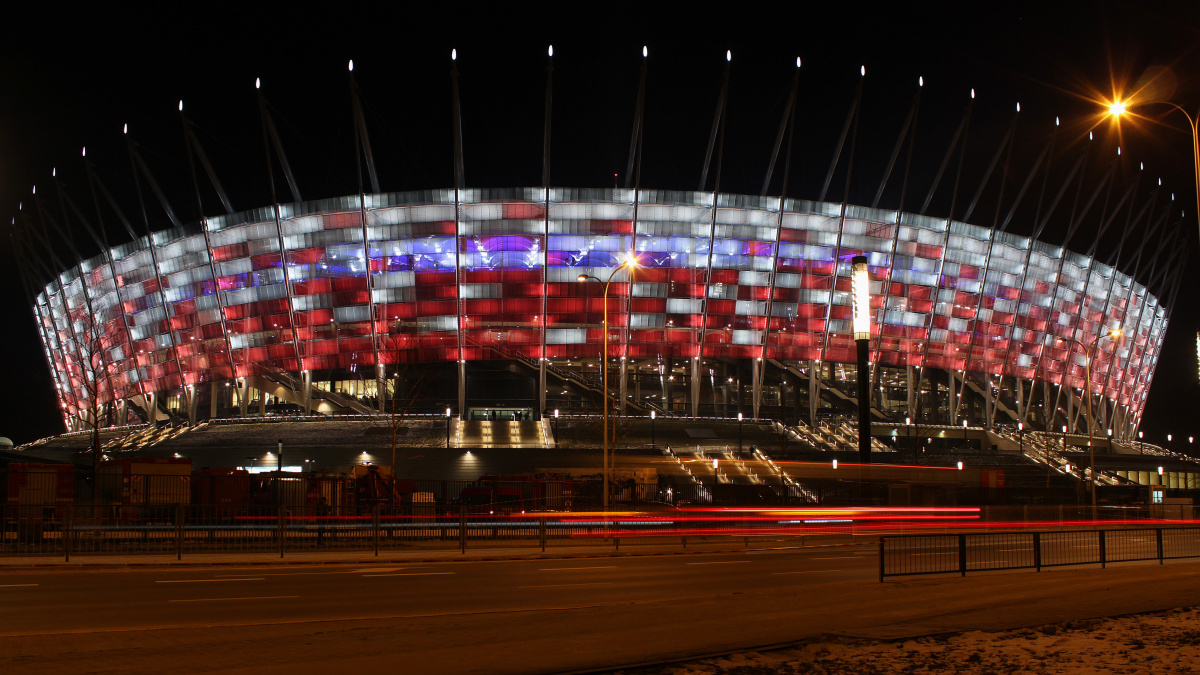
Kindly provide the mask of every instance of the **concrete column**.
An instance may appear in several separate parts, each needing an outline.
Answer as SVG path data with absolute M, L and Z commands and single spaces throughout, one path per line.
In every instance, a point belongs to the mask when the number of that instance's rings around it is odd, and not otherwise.
M 266 408 L 267 393 L 261 389 L 259 391 L 259 416 L 265 416 Z
M 818 371 L 820 364 L 820 360 L 810 360 L 809 365 L 809 419 L 810 425 L 816 426 L 816 415 L 819 399 L 819 375 Z
M 210 398 L 209 415 L 210 419 L 218 417 L 218 404 L 217 406 L 219 388 L 216 379 L 210 382 Z
M 698 416 L 698 407 L 700 396 L 701 383 L 700 380 L 700 359 L 692 356 L 691 361 L 689 389 L 690 397 L 690 413 L 692 417 Z
M 624 415 L 626 411 L 626 403 L 628 391 L 628 378 L 627 359 L 623 355 L 618 361 L 620 370 L 619 377 L 619 404 L 617 407 L 617 414 Z
M 239 413 L 240 417 L 246 417 L 249 403 L 248 397 L 249 395 L 249 377 L 242 377 L 238 383 L 238 397 Z
M 308 415 L 311 413 L 312 397 L 312 374 L 310 370 L 304 369 L 301 373 L 302 390 L 301 394 L 303 402 L 304 415 Z
M 377 400 L 377 410 L 382 413 L 386 412 L 385 407 L 385 383 L 386 379 L 385 366 L 377 360 L 375 367 L 375 373 L 377 392 L 376 398 Z
M 539 381 L 538 409 L 539 419 L 547 410 L 547 359 L 543 357 L 539 359 Z M 544 342 L 545 334 L 543 330 L 542 337 Z M 543 354 L 544 352 L 544 344 L 543 346 Z
M 948 406 L 949 414 L 949 426 L 957 426 L 959 397 L 956 395 L 957 379 L 953 370 L 947 370 L 949 398 Z
M 198 415 L 198 397 L 195 385 L 187 385 L 184 390 L 185 392 L 185 400 L 187 404 L 188 417 L 189 425 L 193 426 L 196 424 Z
M 457 412 L 459 419 L 463 419 L 466 412 L 466 400 L 467 394 L 466 389 L 465 376 L 466 364 L 465 360 L 460 360 L 458 364 L 458 410 Z
M 761 372 L 763 365 L 761 358 L 756 358 L 751 360 L 751 365 L 752 371 L 751 375 L 752 381 L 752 415 L 756 420 L 759 416 L 759 412 L 761 404 L 762 392 Z

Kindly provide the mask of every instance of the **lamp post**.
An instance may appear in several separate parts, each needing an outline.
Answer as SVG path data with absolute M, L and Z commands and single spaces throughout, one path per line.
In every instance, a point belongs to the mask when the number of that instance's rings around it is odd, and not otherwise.
M 1162 100 L 1164 101 L 1147 101 L 1146 104 L 1159 103 L 1167 105 L 1182 113 L 1187 119 L 1192 138 L 1193 162 L 1194 176 L 1196 184 L 1197 212 L 1197 217 L 1200 218 L 1200 112 L 1196 115 L 1189 114 L 1184 108 L 1174 102 Z M 1119 120 L 1121 116 L 1128 113 L 1131 106 L 1138 103 L 1132 99 L 1116 100 L 1108 105 L 1107 114 L 1113 118 Z
M 1020 454 L 1024 457 L 1023 444 L 1023 422 L 1019 422 L 1018 424 L 1019 438 L 1019 442 Z
M 1073 338 L 1058 337 L 1055 342 L 1070 342 L 1078 346 L 1084 351 L 1085 365 L 1085 385 L 1084 392 L 1087 397 L 1088 416 L 1087 423 L 1087 429 L 1089 453 L 1089 473 L 1093 520 L 1096 520 L 1097 512 L 1096 475 L 1095 464 L 1095 447 L 1092 428 L 1093 420 L 1091 386 L 1092 382 L 1090 365 L 1094 351 L 1098 346 L 1099 340 L 1106 336 L 1115 341 L 1120 338 L 1122 331 L 1118 328 L 1113 328 L 1107 332 L 1096 336 L 1087 347 Z
M 446 448 L 449 449 L 450 445 L 450 438 L 451 416 L 451 410 L 448 406 L 445 410 L 446 428 Z
M 558 437 L 559 429 L 558 425 L 559 415 L 559 409 L 554 409 L 554 446 L 557 450 L 558 446 Z
M 870 463 L 871 444 L 871 426 L 869 380 L 869 344 L 871 335 L 870 284 L 868 261 L 865 256 L 856 256 L 851 259 L 852 323 L 853 335 L 857 349 L 857 364 L 859 428 L 859 449 L 860 461 L 865 464 Z
M 650 411 L 651 425 L 651 443 L 652 449 L 656 444 L 655 427 L 656 413 L 655 409 Z
M 598 277 L 584 274 L 578 275 L 578 281 L 583 282 L 592 281 L 604 283 L 603 300 L 603 347 L 601 362 L 602 366 L 603 432 L 603 493 L 602 498 L 604 511 L 608 512 L 609 496 L 610 463 L 609 456 L 609 413 L 608 362 L 609 358 L 608 349 L 609 334 L 608 325 L 608 308 L 607 299 L 610 284 L 617 273 L 626 268 L 636 268 L 638 264 L 636 257 L 631 251 L 624 261 L 609 275 L 608 279 L 602 282 Z
M 743 445 L 743 434 L 742 436 L 743 420 L 744 418 L 743 413 L 738 412 L 738 435 L 739 455 L 742 451 Z

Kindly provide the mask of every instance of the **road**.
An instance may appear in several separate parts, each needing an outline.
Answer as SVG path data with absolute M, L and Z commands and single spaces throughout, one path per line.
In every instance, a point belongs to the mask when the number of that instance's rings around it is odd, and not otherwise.
M 915 579 L 879 584 L 875 547 L 781 548 L 706 554 L 405 564 L 6 570 L 0 578 L 0 668 L 5 672 L 231 672 L 278 673 L 359 671 L 441 673 L 546 673 L 574 671 L 737 650 L 835 632 L 887 637 L 972 628 L 996 628 L 1200 604 L 1200 591 L 1192 581 L 1200 565 L 1182 564 Z

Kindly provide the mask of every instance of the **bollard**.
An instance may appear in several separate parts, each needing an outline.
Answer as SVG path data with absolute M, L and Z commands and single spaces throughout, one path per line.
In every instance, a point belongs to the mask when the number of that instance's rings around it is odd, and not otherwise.
M 1034 564 L 1037 572 L 1041 571 L 1042 564 L 1041 547 L 1041 538 L 1040 533 L 1035 532 L 1033 535 L 1033 544 Z
M 1101 530 L 1096 531 L 1098 535 L 1099 553 L 1100 561 L 1102 568 L 1106 568 L 1106 544 L 1105 531 Z
M 544 553 L 546 549 L 547 537 L 547 520 L 545 516 L 540 517 L 539 529 L 540 543 L 542 552 Z
M 1160 565 L 1164 564 L 1163 529 L 1159 527 L 1156 531 L 1156 536 L 1157 552 Z
M 278 534 L 280 558 L 284 558 L 285 544 L 285 533 L 286 529 L 284 508 L 281 506 L 277 506 L 278 523 L 277 530 Z
M 965 577 L 967 569 L 966 538 L 965 534 L 958 535 L 959 545 L 959 565 L 961 576 Z

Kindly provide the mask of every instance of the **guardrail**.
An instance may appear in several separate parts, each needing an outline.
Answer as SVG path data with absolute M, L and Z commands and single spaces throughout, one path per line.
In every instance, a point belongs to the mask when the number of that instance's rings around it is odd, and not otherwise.
M 964 577 L 968 572 L 1031 569 L 1038 571 L 1046 567 L 1098 564 L 1104 567 L 1107 563 L 1157 560 L 1160 564 L 1169 559 L 1200 558 L 1200 527 L 1107 529 L 1042 532 L 1002 532 L 881 536 L 879 542 L 879 577 L 881 582 L 888 577 L 957 573 Z
M 605 545 L 618 548 L 625 542 L 686 547 L 697 540 L 749 545 L 752 538 L 841 538 L 875 534 L 877 527 L 910 519 L 911 512 L 880 509 L 864 522 L 830 516 L 828 507 L 809 515 L 795 510 L 703 509 L 693 511 L 664 508 L 635 512 L 590 512 L 520 511 L 500 501 L 486 506 L 415 504 L 408 507 L 304 505 L 291 506 L 217 505 L 77 505 L 50 507 L 36 505 L 0 507 L 0 556 L 61 556 L 69 562 L 72 556 L 94 554 L 121 555 L 153 554 L 182 556 L 205 553 L 291 553 L 325 551 L 437 550 L 465 550 L 469 546 L 546 548 L 551 540 L 557 545 Z M 970 520 L 972 509 L 961 509 L 961 518 Z

